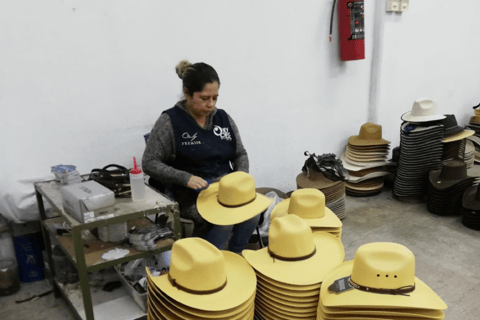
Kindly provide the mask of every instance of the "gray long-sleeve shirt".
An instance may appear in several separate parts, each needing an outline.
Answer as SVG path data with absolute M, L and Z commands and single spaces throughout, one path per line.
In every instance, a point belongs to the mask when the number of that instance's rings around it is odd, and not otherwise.
M 156 122 L 149 136 L 142 160 L 142 166 L 145 173 L 157 180 L 167 184 L 176 184 L 186 187 L 189 180 L 192 174 L 184 171 L 178 170 L 167 164 L 175 163 L 176 153 L 174 132 L 171 120 L 167 113 L 162 113 Z M 248 156 L 241 140 L 239 131 L 233 119 L 227 114 L 231 127 L 236 138 L 236 148 L 235 157 L 232 161 L 234 171 L 243 171 L 248 173 L 249 167 Z M 198 127 L 207 130 L 213 129 L 213 117 L 218 109 L 216 107 L 207 118 L 205 127 Z M 179 101 L 176 105 L 186 112 L 184 101 Z

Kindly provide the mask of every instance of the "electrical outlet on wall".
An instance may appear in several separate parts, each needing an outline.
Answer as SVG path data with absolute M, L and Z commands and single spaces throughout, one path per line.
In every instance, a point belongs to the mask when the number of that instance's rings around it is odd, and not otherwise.
M 389 12 L 396 12 L 400 11 L 400 1 L 398 0 L 387 0 L 386 11 Z
M 402 12 L 408 11 L 409 7 L 409 0 L 400 0 L 399 11 Z

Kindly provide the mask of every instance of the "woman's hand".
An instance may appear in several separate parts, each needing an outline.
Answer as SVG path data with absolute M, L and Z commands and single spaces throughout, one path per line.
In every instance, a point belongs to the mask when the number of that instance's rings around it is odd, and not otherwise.
M 208 185 L 207 181 L 206 181 L 200 177 L 192 175 L 188 182 L 187 186 L 192 189 L 196 190 L 206 188 Z

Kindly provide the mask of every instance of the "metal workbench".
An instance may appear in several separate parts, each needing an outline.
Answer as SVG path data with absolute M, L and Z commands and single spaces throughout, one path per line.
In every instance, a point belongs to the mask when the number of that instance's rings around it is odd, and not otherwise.
M 129 227 L 135 226 L 144 227 L 153 224 L 146 216 L 168 214 L 173 221 L 173 227 L 176 239 L 181 239 L 181 230 L 179 209 L 177 203 L 146 185 L 146 200 L 139 202 L 134 202 L 129 198 L 115 198 L 114 216 L 110 218 L 86 223 L 81 223 L 66 213 L 63 208 L 59 182 L 53 181 L 35 182 L 35 189 L 42 225 L 42 230 L 48 261 L 51 271 L 50 281 L 54 287 L 56 295 L 63 294 L 79 319 L 88 320 L 94 320 L 94 309 L 96 318 L 114 319 L 146 319 L 146 314 L 137 308 L 130 316 L 125 310 L 115 312 L 113 303 L 107 309 L 104 303 L 96 309 L 92 300 L 92 294 L 87 273 L 110 267 L 132 260 L 142 258 L 171 249 L 174 239 L 165 239 L 158 242 L 155 251 L 138 251 L 128 244 L 120 247 L 129 249 L 130 253 L 124 257 L 114 260 L 105 260 L 101 258 L 104 253 L 121 246 L 117 244 L 101 241 L 93 237 L 85 237 L 85 230 L 102 227 L 127 221 Z M 61 248 L 76 267 L 79 275 L 81 297 L 84 303 L 73 302 L 71 292 L 67 292 L 64 285 L 56 281 L 52 254 L 51 237 L 56 237 Z M 52 231 L 52 225 L 64 223 L 71 228 L 71 234 L 59 236 Z M 134 301 L 128 301 L 130 297 L 121 297 L 118 303 L 119 309 L 124 309 L 130 304 L 136 307 Z M 47 214 L 44 204 L 44 199 L 53 207 L 53 213 Z M 110 314 L 103 314 L 106 310 L 110 310 Z M 120 313 L 121 317 L 113 315 Z

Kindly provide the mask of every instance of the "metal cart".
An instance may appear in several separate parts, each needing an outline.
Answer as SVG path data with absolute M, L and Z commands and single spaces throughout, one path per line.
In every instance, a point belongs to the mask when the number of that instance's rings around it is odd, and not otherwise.
M 124 257 L 114 260 L 102 260 L 102 254 L 120 246 L 116 244 L 103 242 L 95 238 L 82 239 L 82 231 L 127 221 L 129 227 L 133 226 L 144 227 L 153 224 L 146 216 L 168 214 L 173 221 L 173 226 L 176 239 L 181 239 L 181 229 L 179 208 L 177 203 L 146 185 L 146 200 L 141 202 L 134 202 L 129 198 L 116 198 L 114 216 L 110 218 L 86 223 L 81 223 L 66 213 L 63 208 L 59 182 L 53 181 L 35 182 L 35 189 L 42 225 L 42 231 L 51 274 L 49 279 L 55 291 L 56 296 L 62 294 L 79 319 L 93 320 L 95 311 L 95 319 L 146 319 L 146 315 L 129 296 L 113 296 L 108 301 L 108 292 L 101 292 L 101 295 L 92 297 L 92 293 L 87 273 L 110 267 L 132 260 L 142 258 L 171 249 L 174 239 L 165 239 L 158 242 L 155 251 L 138 251 L 128 245 L 122 245 L 122 248 L 128 248 L 130 252 Z M 56 238 L 61 248 L 78 270 L 80 287 L 75 293 L 68 289 L 61 283 L 55 279 L 55 272 L 52 257 L 51 236 Z M 59 223 L 71 226 L 71 234 L 60 236 L 52 231 L 52 226 Z M 53 213 L 47 215 L 44 204 L 44 199 L 53 207 Z M 94 305 L 97 300 L 102 302 Z

